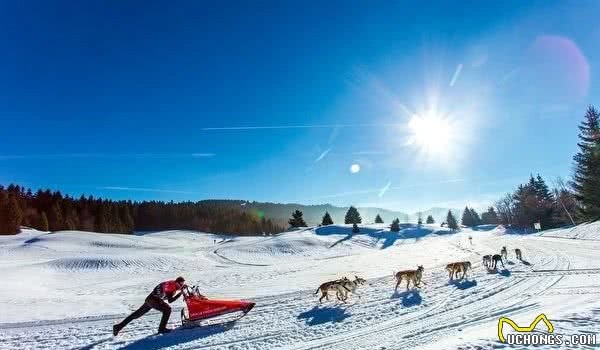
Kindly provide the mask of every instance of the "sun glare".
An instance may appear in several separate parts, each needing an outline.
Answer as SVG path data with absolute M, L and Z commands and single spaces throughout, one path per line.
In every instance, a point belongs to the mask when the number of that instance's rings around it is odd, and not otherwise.
M 415 145 L 423 152 L 429 155 L 446 155 L 450 147 L 450 137 L 454 132 L 448 120 L 441 116 L 433 112 L 431 112 L 424 115 L 414 115 L 411 119 L 408 124 L 412 136 L 409 139 L 409 144 Z

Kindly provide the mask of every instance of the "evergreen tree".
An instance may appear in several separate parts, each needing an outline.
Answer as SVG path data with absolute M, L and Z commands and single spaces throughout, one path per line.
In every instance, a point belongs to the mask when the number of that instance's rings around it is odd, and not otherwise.
M 101 202 L 98 206 L 95 218 L 94 227 L 94 228 L 96 232 L 105 233 L 109 232 L 109 228 L 108 217 L 107 209 L 105 204 Z
M 49 231 L 49 225 L 47 216 L 45 212 L 42 212 L 40 216 L 40 220 L 38 226 L 38 230 L 46 232 Z
M 483 213 L 482 212 L 481 219 L 483 224 L 497 224 L 499 223 L 498 216 L 494 208 L 495 207 L 489 207 L 487 211 Z
M 3 219 L 3 223 L 0 227 L 0 234 L 16 234 L 20 232 L 20 228 L 22 217 L 21 209 L 18 204 L 16 194 L 10 193 L 7 201 L 4 202 L 7 204 L 1 205 L 5 208 L 0 208 Z
M 393 220 L 391 225 L 390 227 L 390 231 L 395 232 L 399 232 L 400 230 L 400 226 L 399 224 L 400 222 L 398 218 L 397 218 Z
M 479 215 L 475 210 L 476 209 L 470 208 L 471 217 L 473 221 L 473 224 L 474 226 L 482 224 L 481 223 L 481 219 Z
M 464 208 L 466 209 L 464 209 L 461 222 L 462 224 L 463 225 L 467 227 L 471 227 L 475 225 L 474 222 L 474 218 L 473 218 L 471 210 L 467 207 Z
M 358 225 L 355 223 L 353 223 L 352 232 L 353 233 L 359 233 L 360 230 L 359 229 Z
M 418 214 L 418 226 L 421 226 L 423 222 L 422 220 L 422 216 L 420 212 Z
M 332 225 L 333 223 L 333 221 L 329 213 L 327 212 L 326 212 L 322 219 L 322 224 L 323 226 Z
M 120 208 L 119 212 L 120 218 L 122 225 L 122 232 L 127 233 L 132 233 L 134 229 L 134 223 L 132 218 L 130 214 L 129 207 L 126 205 L 122 205 Z
M 546 201 L 552 202 L 554 198 L 549 188 L 546 184 L 542 177 L 538 173 L 537 176 L 535 180 L 534 181 L 534 186 L 537 196 Z
M 351 206 L 350 207 L 345 216 L 345 224 L 362 223 L 362 220 L 360 215 L 358 211 L 355 207 Z
M 305 227 L 307 226 L 303 218 L 303 214 L 300 210 L 295 210 L 292 214 L 292 218 L 290 218 L 288 222 L 291 227 Z
M 435 222 L 435 221 L 432 215 L 428 215 L 427 220 L 426 218 L 426 223 L 429 224 L 434 224 Z
M 0 234 L 7 234 L 9 231 L 9 225 L 8 220 L 3 219 L 8 217 L 8 194 L 5 192 L 3 187 L 0 187 Z
M 51 207 L 50 211 L 49 224 L 50 231 L 58 231 L 63 229 L 64 227 L 64 223 L 63 219 L 62 210 L 58 203 L 54 203 Z
M 458 224 L 456 219 L 450 210 L 449 209 L 446 220 L 449 229 L 456 230 L 458 229 Z
M 575 194 L 575 198 L 581 203 L 580 216 L 585 220 L 595 220 L 600 218 L 600 116 L 597 110 L 591 105 L 586 112 L 585 119 L 579 126 L 580 132 L 578 136 L 580 140 L 578 144 L 579 152 L 574 156 L 575 170 L 573 177 L 572 184 Z
M 382 224 L 380 223 L 384 223 L 383 219 L 381 218 L 379 214 L 378 213 L 375 219 L 375 223 Z

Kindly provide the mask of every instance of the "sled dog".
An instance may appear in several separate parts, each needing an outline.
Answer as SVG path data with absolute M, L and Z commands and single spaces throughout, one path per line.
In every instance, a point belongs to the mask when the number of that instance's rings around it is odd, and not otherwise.
M 493 265 L 493 269 L 496 269 L 497 267 L 497 263 L 499 260 L 504 268 L 504 266 L 502 256 L 498 254 L 494 254 L 492 257 Z M 490 267 L 492 268 L 491 264 Z
M 522 253 L 520 249 L 518 248 L 516 248 L 515 251 L 516 257 L 518 260 L 522 260 Z
M 503 246 L 501 250 L 501 255 L 504 260 L 507 260 L 507 250 L 506 246 Z
M 419 265 L 416 270 L 408 270 L 400 271 L 394 274 L 395 278 L 397 281 L 395 288 L 395 292 L 404 278 L 407 282 L 406 288 L 408 291 L 410 282 L 412 281 L 414 287 L 420 287 L 420 283 L 422 282 L 426 284 L 422 279 L 422 274 L 424 270 L 423 266 Z
M 484 255 L 483 258 L 483 265 L 487 268 L 489 268 L 492 262 L 492 256 L 490 255 Z
M 325 298 L 329 300 L 328 296 L 329 292 L 335 292 L 337 297 L 341 302 L 346 300 L 342 297 L 346 295 L 344 292 L 348 292 L 351 290 L 345 286 L 346 283 L 351 282 L 347 277 L 342 277 L 344 278 L 338 280 L 330 281 L 324 283 L 319 286 L 314 294 L 318 294 L 320 290 L 322 294 L 319 300 L 320 303 L 322 303 L 322 299 Z
M 359 286 L 366 284 L 366 280 L 355 275 L 355 279 L 354 280 L 350 280 L 346 278 L 345 279 L 345 280 L 341 282 L 343 287 L 340 291 L 342 295 L 341 296 L 341 300 L 343 301 L 347 300 L 348 296 L 348 293 L 355 294 L 361 299 L 361 295 L 358 293 L 356 291 Z
M 459 272 L 463 273 L 460 279 L 464 279 L 466 275 L 468 270 L 471 269 L 471 263 L 468 261 L 463 261 L 461 262 L 457 262 L 449 263 L 446 267 L 446 269 L 449 273 L 449 278 L 451 281 L 455 277 L 457 277 Z

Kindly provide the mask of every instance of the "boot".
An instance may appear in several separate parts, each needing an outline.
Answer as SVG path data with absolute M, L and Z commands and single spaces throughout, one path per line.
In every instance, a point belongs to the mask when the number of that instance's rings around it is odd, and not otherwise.
M 123 327 L 121 324 L 115 324 L 117 325 L 113 325 L 113 336 L 117 336 L 120 331 Z
M 173 330 L 169 328 L 160 328 L 158 331 L 159 334 L 164 334 L 169 333 Z

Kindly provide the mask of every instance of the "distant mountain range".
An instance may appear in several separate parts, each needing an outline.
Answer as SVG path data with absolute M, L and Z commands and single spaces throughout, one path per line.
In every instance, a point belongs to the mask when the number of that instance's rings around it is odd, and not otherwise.
M 335 223 L 343 223 L 347 211 L 349 207 L 339 207 L 328 204 L 312 205 L 307 205 L 292 203 L 277 203 L 261 202 L 238 200 L 206 200 L 200 202 L 208 202 L 242 209 L 247 212 L 263 216 L 279 224 L 286 224 L 293 211 L 298 210 L 302 211 L 304 219 L 308 225 L 316 225 L 320 224 L 323 216 L 328 211 Z M 363 223 L 373 223 L 378 213 L 386 223 L 390 223 L 393 219 L 397 218 L 402 222 L 417 222 L 419 213 L 418 212 L 410 214 L 381 208 L 369 207 L 357 207 Z M 448 210 L 451 210 L 460 222 L 461 210 L 457 209 L 441 208 L 435 207 L 424 211 L 420 212 L 424 222 L 428 215 L 432 215 L 437 223 L 445 221 Z

